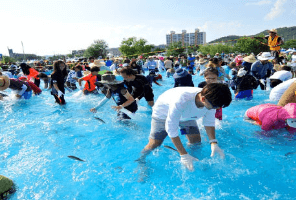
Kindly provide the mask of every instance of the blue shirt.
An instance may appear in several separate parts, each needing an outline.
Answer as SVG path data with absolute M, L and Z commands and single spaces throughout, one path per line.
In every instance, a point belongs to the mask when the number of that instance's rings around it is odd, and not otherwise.
M 265 78 L 267 74 L 267 70 L 272 70 L 270 71 L 274 72 L 273 68 L 273 64 L 269 62 L 267 62 L 264 66 L 260 61 L 259 59 L 258 61 L 254 62 L 251 67 L 251 71 L 254 76 L 259 79 Z
M 106 66 L 110 67 L 112 65 L 113 61 L 111 60 L 106 60 L 105 64 L 106 62 Z

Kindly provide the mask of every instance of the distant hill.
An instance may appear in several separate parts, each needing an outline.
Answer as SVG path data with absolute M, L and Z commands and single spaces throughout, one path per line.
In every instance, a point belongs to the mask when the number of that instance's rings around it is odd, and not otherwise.
M 294 27 L 289 27 L 277 28 L 278 34 L 280 36 L 285 40 L 283 41 L 289 41 L 287 40 L 295 39 L 296 41 L 296 26 L 292 26 Z M 231 35 L 229 36 L 221 37 L 221 38 L 214 40 L 208 43 L 215 43 L 224 41 L 237 39 L 244 36 Z M 267 35 L 268 35 L 268 30 L 265 30 L 255 35 L 250 35 L 245 37 L 248 37 L 257 36 L 262 34 Z M 234 43 L 236 42 L 231 42 Z

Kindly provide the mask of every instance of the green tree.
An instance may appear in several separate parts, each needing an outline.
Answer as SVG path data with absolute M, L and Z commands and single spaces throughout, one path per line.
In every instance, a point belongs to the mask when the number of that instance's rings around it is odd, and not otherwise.
M 83 57 L 88 57 L 92 56 L 96 58 L 100 57 L 98 56 L 106 57 L 108 45 L 107 44 L 104 40 L 95 40 L 85 51 L 83 55 L 85 56 Z
M 212 56 L 213 56 L 217 53 L 222 53 L 222 51 L 226 54 L 233 52 L 233 47 L 227 44 L 225 45 L 221 44 L 218 44 L 214 45 L 201 45 L 198 50 L 198 51 L 203 53 L 204 55 L 209 54 Z
M 12 62 L 16 62 L 16 59 L 13 58 L 8 56 L 3 56 L 2 59 L 2 63 L 6 64 L 7 63 Z
M 281 45 L 281 47 L 285 49 L 292 48 L 296 48 L 296 40 L 289 40 L 285 42 L 283 43 L 285 44 Z
M 138 41 L 136 37 L 131 37 L 127 39 L 124 38 L 120 45 L 119 50 L 124 56 L 135 56 L 151 52 L 154 47 L 154 45 L 148 45 L 146 40 L 142 38 L 141 37 Z
M 187 47 L 187 54 L 196 54 L 197 50 L 198 52 L 199 47 L 197 46 L 191 46 Z
M 67 54 L 68 59 L 69 58 L 73 58 L 74 56 L 71 54 Z
M 261 37 L 250 38 L 248 37 L 244 37 L 240 38 L 234 46 L 234 50 L 240 53 L 253 53 L 256 55 L 261 52 L 265 52 L 269 51 L 269 47 L 267 46 L 266 41 L 267 40 L 263 39 L 264 35 L 263 34 L 259 36 Z
M 167 47 L 166 56 L 177 56 L 181 54 L 184 54 L 186 49 L 184 49 L 186 48 L 182 46 L 182 42 L 180 41 L 178 42 L 174 42 L 172 43 L 168 46 Z

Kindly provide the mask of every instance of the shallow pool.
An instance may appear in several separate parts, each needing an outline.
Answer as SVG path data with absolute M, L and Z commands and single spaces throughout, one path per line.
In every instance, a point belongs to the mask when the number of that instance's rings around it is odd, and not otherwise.
M 268 102 L 269 91 L 262 91 L 258 88 L 254 93 L 254 99 L 250 101 L 233 101 L 229 107 L 223 110 L 223 122 L 217 121 L 216 134 L 220 147 L 225 151 L 226 159 L 210 158 L 210 146 L 205 132 L 200 125 L 202 137 L 202 144 L 193 147 L 185 146 L 189 153 L 201 160 L 195 163 L 195 172 L 190 172 L 181 165 L 178 153 L 166 148 L 161 147 L 148 156 L 145 163 L 134 162 L 140 156 L 140 152 L 147 143 L 150 130 L 151 111 L 144 100 L 140 101 L 141 107 L 135 119 L 129 122 L 116 122 L 116 112 L 110 108 L 114 104 L 111 100 L 96 114 L 89 113 L 89 109 L 96 105 L 103 96 L 82 96 L 80 92 L 67 93 L 65 98 L 67 103 L 64 107 L 56 104 L 49 91 L 43 91 L 42 95 L 33 97 L 27 101 L 23 100 L 16 102 L 0 102 L 0 120 L 1 124 L 0 143 L 0 174 L 10 177 L 17 184 L 18 190 L 11 199 L 161 199 L 296 199 L 296 154 L 284 155 L 290 152 L 296 152 L 296 145 L 295 136 L 291 135 L 285 130 L 267 132 L 261 131 L 260 127 L 243 121 L 243 115 L 249 107 Z M 166 90 L 173 87 L 173 78 L 164 78 L 162 87 L 153 84 L 154 92 L 156 97 Z M 196 85 L 204 79 L 197 75 L 193 78 Z M 70 154 L 86 161 L 81 162 L 68 158 Z M 163 145 L 174 146 L 168 137 Z M 104 120 L 105 124 L 93 118 L 98 117 Z M 186 142 L 185 138 L 181 137 L 184 145 Z

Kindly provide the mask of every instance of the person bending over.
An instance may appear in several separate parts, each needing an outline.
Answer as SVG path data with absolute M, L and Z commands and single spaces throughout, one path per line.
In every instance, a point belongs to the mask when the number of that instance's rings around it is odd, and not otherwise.
M 123 77 L 125 85 L 127 86 L 128 90 L 132 95 L 135 100 L 137 101 L 144 97 L 148 103 L 148 105 L 152 107 L 154 104 L 154 96 L 153 91 L 146 77 L 142 75 L 136 74 L 136 73 L 133 69 L 126 67 L 124 67 L 120 72 L 122 77 Z
M 149 141 L 143 150 L 143 159 L 152 150 L 160 146 L 166 137 L 169 136 L 180 154 L 182 163 L 190 170 L 193 170 L 193 161 L 198 160 L 187 153 L 178 135 L 179 127 L 182 134 L 186 135 L 190 145 L 191 144 L 197 143 L 201 142 L 200 132 L 199 131 L 196 120 L 203 117 L 203 123 L 211 145 L 211 156 L 214 156 L 217 152 L 223 159 L 224 155 L 223 150 L 219 147 L 215 135 L 215 109 L 222 107 L 226 107 L 230 105 L 232 99 L 230 90 L 226 85 L 218 83 L 212 83 L 205 86 L 203 89 L 194 87 L 179 87 L 170 89 L 159 96 L 153 108 Z

